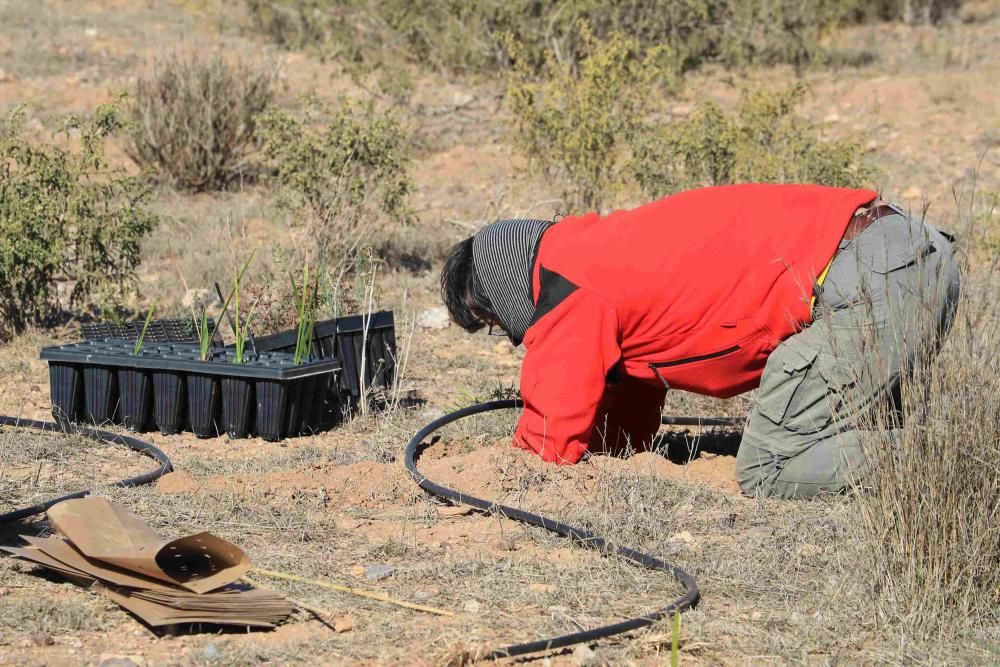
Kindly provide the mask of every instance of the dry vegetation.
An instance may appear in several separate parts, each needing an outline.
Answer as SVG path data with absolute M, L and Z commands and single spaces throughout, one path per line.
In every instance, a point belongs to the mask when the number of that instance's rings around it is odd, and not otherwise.
M 93 285 L 114 285 L 119 307 L 182 315 L 255 248 L 252 290 L 278 295 L 259 321 L 281 322 L 286 274 L 324 247 L 334 270 L 324 285 L 326 314 L 365 303 L 373 270 L 379 281 L 371 299 L 397 311 L 397 333 L 411 344 L 403 392 L 417 404 L 356 419 L 329 433 L 277 443 L 145 434 L 171 456 L 177 471 L 149 487 L 109 490 L 107 480 L 148 468 L 149 460 L 75 438 L 0 429 L 0 512 L 70 489 L 95 487 L 120 500 L 167 535 L 203 528 L 245 545 L 258 566 L 324 578 L 455 611 L 455 618 L 438 618 L 284 581 L 272 586 L 353 621 L 353 629 L 339 634 L 302 613 L 272 633 L 154 635 L 99 598 L 0 558 L 0 664 L 95 664 L 119 656 L 140 665 L 437 664 L 465 643 L 505 644 L 575 630 L 655 608 L 680 592 L 671 580 L 577 548 L 543 531 L 442 504 L 417 491 L 398 459 L 411 434 L 441 412 L 510 392 L 523 353 L 493 339 L 413 326 L 418 311 L 438 305 L 436 274 L 443 249 L 497 216 L 554 216 L 587 204 L 609 208 L 692 185 L 745 180 L 867 182 L 961 237 L 966 271 L 958 320 L 938 359 L 904 387 L 906 421 L 900 446 L 869 443 L 876 472 L 857 493 L 802 503 L 743 498 L 732 478 L 737 433 L 677 430 L 664 439 L 665 454 L 594 458 L 575 468 L 553 468 L 507 446 L 513 415 L 485 416 L 449 427 L 420 464 L 429 477 L 480 496 L 546 513 L 676 563 L 697 576 L 704 600 L 683 619 L 680 664 L 996 664 L 1000 659 L 1000 448 L 997 286 L 1000 113 L 1000 8 L 989 2 L 831 0 L 802 2 L 509 2 L 253 0 L 245 3 L 39 2 L 0 1 L 0 116 L 24 108 L 16 137 L 0 123 L 0 169 L 17 167 L 12 146 L 31 146 L 53 159 L 66 153 L 78 177 L 59 180 L 80 198 L 106 193 L 108 217 L 77 210 L 78 220 L 160 221 L 135 230 L 143 244 L 134 275 L 95 273 Z M 48 411 L 47 373 L 37 349 L 76 337 L 76 317 L 100 307 L 99 288 L 74 300 L 41 297 L 42 308 L 0 326 L 0 413 L 45 419 Z M 9 196 L 33 187 L 50 220 L 64 219 L 62 191 L 24 167 L 0 186 L 0 283 L 24 277 L 10 272 L 26 199 Z M 569 652 L 548 656 L 555 664 L 662 664 L 670 658 L 670 628 L 664 625 L 593 645 L 594 656 Z M 127 91 L 131 135 L 101 135 L 101 172 L 83 171 L 80 129 L 59 132 L 70 115 L 84 119 Z M 667 413 L 744 415 L 751 397 L 717 402 L 674 392 Z M 54 268 L 37 285 L 58 296 L 74 288 Z M 95 187 L 124 177 L 141 199 Z M 33 255 L 44 267 L 61 266 L 40 241 Z M 26 522 L 0 534 L 45 532 L 45 522 Z M 385 577 L 370 577 L 372 564 L 392 566 Z

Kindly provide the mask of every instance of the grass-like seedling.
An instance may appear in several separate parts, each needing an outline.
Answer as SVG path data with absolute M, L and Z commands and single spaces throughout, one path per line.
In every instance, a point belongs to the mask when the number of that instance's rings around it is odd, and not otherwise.
M 309 283 L 309 266 L 307 263 L 303 269 L 301 280 L 297 282 L 293 274 L 289 275 L 295 302 L 298 323 L 296 343 L 294 355 L 294 364 L 299 365 L 311 352 L 311 343 L 317 318 L 318 304 L 318 274 L 313 279 L 313 284 Z
M 215 323 L 214 327 L 209 327 L 207 308 L 202 307 L 200 316 L 193 316 L 194 323 L 199 339 L 200 359 L 204 361 L 208 359 L 211 344 L 219 328 L 222 318 L 228 310 L 229 306 L 237 292 L 236 287 L 243 278 L 254 256 L 255 251 L 253 252 L 235 276 L 234 287 L 230 292 L 222 308 L 222 314 Z
M 136 341 L 132 352 L 133 356 L 138 356 L 141 351 L 145 336 L 152 320 L 155 311 L 156 305 L 155 302 L 149 310 L 145 319 L 143 327 Z
M 245 360 L 245 347 L 250 334 L 249 324 L 257 305 L 259 297 L 251 306 L 245 318 L 241 317 L 239 287 L 244 274 L 255 253 L 255 250 L 247 260 L 242 270 L 234 274 L 233 288 L 231 292 L 231 297 L 233 305 L 233 321 L 235 354 L 233 360 L 233 364 L 243 364 Z

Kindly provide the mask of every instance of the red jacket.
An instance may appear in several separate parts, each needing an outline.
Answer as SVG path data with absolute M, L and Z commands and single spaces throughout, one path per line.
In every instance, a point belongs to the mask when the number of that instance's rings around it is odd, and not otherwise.
M 803 185 L 752 184 L 707 188 L 674 195 L 634 209 L 564 218 L 544 233 L 537 254 L 532 282 L 536 313 L 524 339 L 526 352 L 520 381 L 525 408 L 515 432 L 515 445 L 538 452 L 547 462 L 576 463 L 588 449 L 588 443 L 607 436 L 612 447 L 624 437 L 647 445 L 657 429 L 666 387 L 728 398 L 756 387 L 768 356 L 780 342 L 810 322 L 810 303 L 815 279 L 829 263 L 855 210 L 876 198 L 875 191 Z

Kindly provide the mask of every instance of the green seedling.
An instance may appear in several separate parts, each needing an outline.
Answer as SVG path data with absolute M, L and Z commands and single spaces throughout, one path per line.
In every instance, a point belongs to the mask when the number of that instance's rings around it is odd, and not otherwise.
M 317 318 L 318 304 L 318 276 L 314 277 L 313 285 L 309 283 L 309 265 L 305 264 L 300 282 L 296 282 L 295 278 L 290 272 L 289 276 L 295 301 L 298 322 L 296 344 L 294 355 L 294 364 L 299 365 L 311 353 L 311 343 Z
M 200 360 L 207 360 L 208 354 L 211 346 L 211 342 L 215 334 L 215 330 L 209 330 L 207 308 L 202 306 L 200 318 L 196 318 L 194 321 L 199 340 L 200 352 Z
M 203 306 L 200 317 L 194 317 L 194 324 L 198 335 L 200 348 L 200 360 L 207 360 L 211 348 L 211 344 L 215 337 L 222 320 L 222 316 L 219 317 L 215 324 L 214 328 L 209 329 L 207 309 Z M 236 293 L 236 287 L 243 278 L 255 254 L 255 250 L 246 261 L 236 276 L 234 282 L 234 289 L 231 290 L 223 306 L 222 315 L 224 316 L 228 309 Z
M 233 289 L 231 293 L 234 315 L 233 325 L 235 340 L 235 354 L 233 364 L 245 364 L 245 351 L 246 343 L 249 337 L 249 324 L 257 305 L 259 299 L 252 304 L 245 318 L 241 317 L 239 287 L 246 269 L 254 255 L 255 250 L 248 259 L 243 269 L 238 273 L 234 273 Z
M 155 311 L 156 305 L 155 302 L 148 312 L 142 329 L 135 343 L 132 354 L 134 356 L 138 356 L 140 353 L 143 345 L 144 339 L 149 327 Z

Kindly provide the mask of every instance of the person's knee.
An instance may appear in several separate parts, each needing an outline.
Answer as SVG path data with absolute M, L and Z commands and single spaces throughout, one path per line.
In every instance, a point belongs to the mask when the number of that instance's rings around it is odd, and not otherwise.
M 763 476 L 759 474 L 759 471 L 753 471 L 743 467 L 737 461 L 736 474 L 736 479 L 742 492 L 748 496 L 755 496 L 759 487 L 760 488 L 763 481 Z
M 742 492 L 747 496 L 769 495 L 766 490 L 768 487 L 767 480 L 777 473 L 773 454 L 750 443 L 744 437 L 737 456 L 735 470 L 735 476 Z

